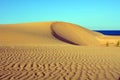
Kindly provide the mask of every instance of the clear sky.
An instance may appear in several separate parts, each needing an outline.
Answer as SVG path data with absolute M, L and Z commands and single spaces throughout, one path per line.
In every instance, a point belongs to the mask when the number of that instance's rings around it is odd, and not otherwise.
M 84 26 L 85 27 L 92 30 L 111 29 L 117 30 L 119 29 L 120 31 L 120 0 L 0 0 L 0 24 L 7 24 L 31 22 L 35 22 L 58 21 L 63 21 L 73 23 Z

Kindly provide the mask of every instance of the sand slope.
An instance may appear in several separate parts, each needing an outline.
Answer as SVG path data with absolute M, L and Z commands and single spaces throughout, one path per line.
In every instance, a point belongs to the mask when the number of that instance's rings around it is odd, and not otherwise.
M 51 26 L 54 33 L 59 36 L 67 40 L 76 44 L 83 45 L 87 45 L 87 46 L 91 45 L 89 46 L 95 45 L 96 46 L 100 45 L 100 44 L 97 39 L 97 34 L 96 36 L 94 32 L 93 34 L 93 31 L 88 30 L 84 28 L 83 27 L 68 23 L 60 22 L 55 22 L 57 23 L 53 23 Z
M 50 26 L 52 22 L 42 22 L 40 23 L 33 23 L 17 24 L 1 25 L 0 26 L 0 45 L 9 45 L 7 44 L 12 45 L 16 45 L 20 44 L 20 45 L 24 44 L 24 45 L 26 44 L 37 45 L 41 45 L 48 44 L 46 45 L 52 44 L 56 44 L 54 45 L 61 44 L 66 44 L 68 43 L 64 43 L 64 42 L 57 39 L 50 33 L 52 33 L 51 30 Z

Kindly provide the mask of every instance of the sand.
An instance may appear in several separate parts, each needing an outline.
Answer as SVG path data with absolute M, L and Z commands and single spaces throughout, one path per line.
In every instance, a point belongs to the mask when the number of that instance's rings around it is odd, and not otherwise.
M 86 47 L 66 46 L 30 46 L 17 47 L 19 46 L 15 47 L 0 47 L 0 80 L 118 80 L 118 79 L 120 76 L 120 48 L 114 48 L 116 47 L 111 48 L 99 47 Z
M 100 45 L 99 41 L 97 39 L 98 37 L 94 35 L 95 34 L 91 31 L 84 28 L 80 26 L 78 26 L 74 24 L 67 23 L 61 22 L 58 22 L 54 23 L 51 25 L 52 29 L 53 32 L 57 35 L 65 39 L 66 40 L 67 40 L 75 44 L 82 45 L 92 46 L 96 46 Z
M 0 25 L 0 37 L 1 35 L 0 40 L 0 45 L 17 45 L 15 44 L 20 45 L 24 45 L 28 44 L 34 45 L 38 44 L 36 45 L 41 45 L 48 44 L 46 45 L 52 44 L 56 44 L 54 45 L 59 44 L 67 44 L 65 43 L 64 43 L 61 41 L 55 38 L 51 33 L 52 33 L 50 27 L 50 26 L 52 22 L 45 22 L 41 23 L 34 23 L 18 24 L 2 25 Z
M 81 35 L 83 36 L 82 32 L 86 36 L 95 36 L 94 40 L 97 42 L 98 41 L 97 45 L 93 43 L 94 45 L 91 44 L 86 42 L 86 40 L 82 42 L 82 41 L 79 36 L 80 43 L 83 43 L 83 45 L 77 44 L 77 45 L 74 43 L 79 43 L 74 39 L 78 39 L 76 38 L 69 38 L 72 34 L 66 36 L 67 33 L 70 33 L 69 30 L 71 31 L 71 29 L 67 26 L 65 32 L 61 27 L 58 31 L 58 28 L 54 29 L 57 35 L 58 35 L 63 38 L 61 39 L 55 35 L 53 33 L 51 25 L 53 26 L 53 22 L 44 22 L 40 23 L 35 23 L 15 24 L 10 24 L 0 25 L 0 80 L 118 80 L 120 77 L 120 47 L 116 46 L 116 41 L 120 41 L 120 36 L 109 36 L 101 34 L 97 32 L 94 32 L 84 28 L 80 27 L 80 31 L 82 29 Z M 77 25 L 62 22 L 62 24 L 57 22 L 57 26 L 63 25 L 72 25 L 72 29 L 76 30 Z M 107 41 L 108 41 L 114 44 L 112 46 L 110 45 L 106 47 L 105 45 Z M 59 32 L 65 34 L 59 34 Z M 85 38 L 87 37 L 81 37 L 83 38 L 81 39 Z M 75 29 L 73 26 L 76 26 Z

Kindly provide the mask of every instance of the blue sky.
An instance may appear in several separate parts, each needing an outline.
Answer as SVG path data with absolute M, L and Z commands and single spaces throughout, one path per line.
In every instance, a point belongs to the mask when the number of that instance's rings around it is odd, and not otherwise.
M 120 30 L 120 0 L 0 0 L 0 24 L 9 24 L 31 22 L 38 22 L 55 21 L 63 21 L 77 24 L 85 27 L 92 30 L 99 30 L 103 29 L 116 30 Z

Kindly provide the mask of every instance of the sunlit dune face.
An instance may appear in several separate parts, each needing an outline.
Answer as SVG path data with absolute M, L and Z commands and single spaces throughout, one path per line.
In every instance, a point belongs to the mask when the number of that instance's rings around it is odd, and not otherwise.
M 97 41 L 95 34 L 94 36 L 93 33 L 88 30 L 83 28 L 83 27 L 68 23 L 60 22 L 55 22 L 57 23 L 53 23 L 51 26 L 52 31 L 55 33 L 57 34 L 55 35 L 57 35 L 68 41 L 69 41 L 75 44 L 81 45 L 85 45 L 90 46 L 88 45 L 94 46 L 92 45 L 97 46 L 101 44 Z

